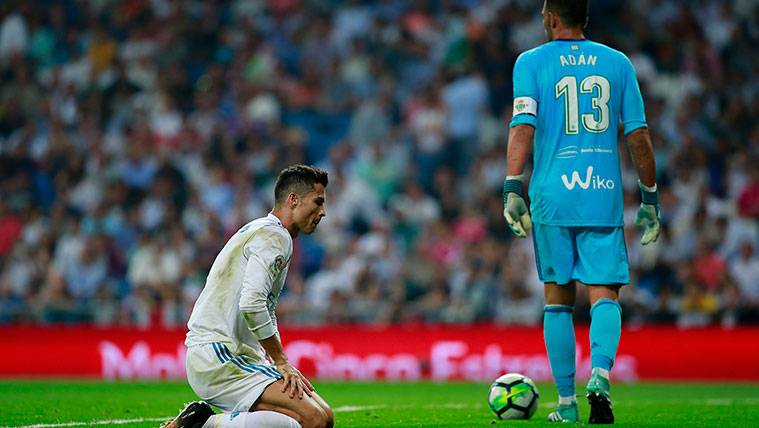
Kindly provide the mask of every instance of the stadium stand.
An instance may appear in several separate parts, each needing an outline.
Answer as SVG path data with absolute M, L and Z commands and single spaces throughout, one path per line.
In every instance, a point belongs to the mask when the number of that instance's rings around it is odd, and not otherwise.
M 330 171 L 327 216 L 316 234 L 298 239 L 286 291 L 278 309 L 281 324 L 490 323 L 537 325 L 542 318 L 542 284 L 537 280 L 530 241 L 513 240 L 502 216 L 501 184 L 504 176 L 507 127 L 511 112 L 511 69 L 518 53 L 544 41 L 541 19 L 532 2 L 515 0 L 381 1 L 292 0 L 207 2 L 166 0 L 82 1 L 2 1 L 0 20 L 0 323 L 94 323 L 98 325 L 183 326 L 215 255 L 227 237 L 248 220 L 265 214 L 272 204 L 273 180 L 280 169 L 292 163 L 313 163 Z M 663 235 L 655 245 L 639 247 L 636 228 L 626 229 L 633 281 L 622 293 L 623 316 L 628 324 L 733 325 L 759 322 L 759 69 L 759 7 L 755 1 L 606 0 L 594 3 L 587 36 L 627 52 L 638 71 L 656 151 L 662 193 Z M 623 165 L 627 225 L 631 224 L 639 200 L 635 174 L 628 158 Z

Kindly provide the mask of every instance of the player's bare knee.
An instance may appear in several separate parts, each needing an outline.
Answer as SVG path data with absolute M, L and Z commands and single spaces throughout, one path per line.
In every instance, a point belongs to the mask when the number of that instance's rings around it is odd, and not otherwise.
M 604 299 L 618 300 L 619 296 L 619 285 L 601 285 L 599 286 L 593 286 L 589 287 L 589 300 L 591 305 L 595 304 L 599 299 Z
M 334 415 L 332 409 L 327 404 L 327 406 L 323 408 L 323 410 L 326 416 L 326 427 L 328 428 L 332 428 L 334 425 Z
M 546 305 L 561 305 L 574 306 L 576 297 L 576 287 L 574 282 L 562 285 L 558 285 L 555 283 L 546 283 L 544 289 Z
M 317 427 L 322 428 L 328 428 L 332 427 L 333 423 L 331 423 L 331 420 L 328 414 L 325 410 L 320 407 L 318 409 L 318 423 Z
M 301 417 L 301 424 L 302 428 L 324 428 L 328 427 L 328 418 L 326 413 L 321 407 L 317 406 L 307 406 L 306 408 L 302 409 L 299 413 Z

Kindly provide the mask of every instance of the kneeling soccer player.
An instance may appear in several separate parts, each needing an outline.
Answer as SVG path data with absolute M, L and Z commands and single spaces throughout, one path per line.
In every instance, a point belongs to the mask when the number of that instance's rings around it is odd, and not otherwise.
M 329 406 L 315 391 L 310 382 L 288 362 L 279 338 L 274 310 L 286 277 L 292 253 L 292 240 L 301 232 L 311 234 L 325 215 L 327 173 L 321 169 L 296 164 L 280 172 L 275 187 L 275 207 L 267 216 L 252 221 L 244 226 L 230 239 L 214 261 L 203 290 L 194 307 L 188 324 L 186 369 L 189 385 L 204 401 L 190 402 L 176 418 L 164 425 L 168 428 L 190 427 L 195 428 L 293 427 L 320 428 L 333 426 L 333 413 Z M 209 404 L 216 406 L 225 413 L 215 414 Z

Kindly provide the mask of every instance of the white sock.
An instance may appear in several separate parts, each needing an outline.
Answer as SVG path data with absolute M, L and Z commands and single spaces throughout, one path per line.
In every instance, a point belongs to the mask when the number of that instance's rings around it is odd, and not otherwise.
M 572 395 L 572 396 L 563 397 L 559 396 L 559 404 L 562 405 L 567 405 L 571 404 L 576 401 L 576 395 Z
M 217 414 L 210 417 L 203 426 L 203 428 L 299 428 L 302 426 L 294 419 L 282 413 L 271 411 L 256 411 L 254 412 L 226 413 Z
M 599 374 L 607 380 L 609 380 L 610 373 L 608 370 L 598 367 L 600 368 L 596 368 Z

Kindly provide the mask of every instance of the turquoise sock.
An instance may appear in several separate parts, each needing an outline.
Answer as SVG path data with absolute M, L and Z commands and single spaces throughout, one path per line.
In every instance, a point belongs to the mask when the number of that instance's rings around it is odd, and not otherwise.
M 590 309 L 591 318 L 590 331 L 591 353 L 592 368 L 600 367 L 610 371 L 614 362 L 621 334 L 621 308 L 618 302 L 607 298 L 601 298 Z
M 544 310 L 544 337 L 549 360 L 560 397 L 574 396 L 575 392 L 575 337 L 573 321 L 573 307 L 564 305 L 545 305 Z

